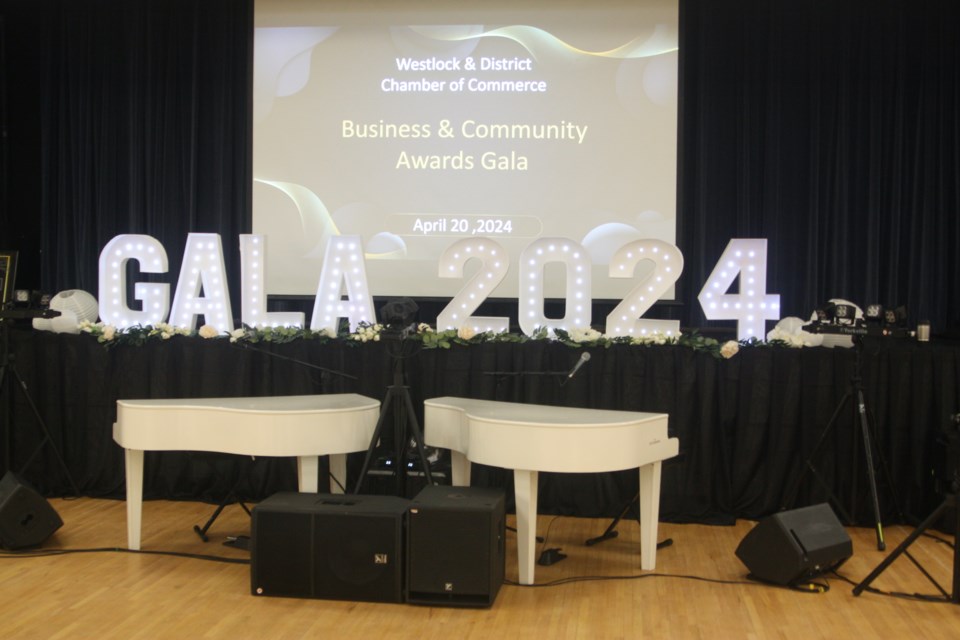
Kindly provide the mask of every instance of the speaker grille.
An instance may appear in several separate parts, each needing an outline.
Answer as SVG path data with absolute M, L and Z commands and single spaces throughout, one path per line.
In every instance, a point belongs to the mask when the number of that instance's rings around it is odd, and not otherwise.
M 389 602 L 401 602 L 403 598 L 403 564 L 401 556 L 404 520 L 409 500 L 389 496 L 337 496 L 326 494 L 305 494 L 284 492 L 269 497 L 254 508 L 251 529 L 251 590 L 256 595 L 261 595 Z
M 460 606 L 490 606 L 494 601 L 504 578 L 505 499 L 502 490 L 464 487 L 428 486 L 421 491 L 411 504 L 408 519 L 407 574 L 407 600 L 411 603 Z

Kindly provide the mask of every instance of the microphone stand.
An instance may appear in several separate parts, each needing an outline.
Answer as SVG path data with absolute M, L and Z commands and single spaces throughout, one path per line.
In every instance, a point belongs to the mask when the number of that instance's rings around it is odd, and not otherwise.
M 584 364 L 589 361 L 589 357 L 581 357 L 570 371 L 498 371 L 482 372 L 483 375 L 497 376 L 497 385 L 499 386 L 505 379 L 510 377 L 533 376 L 554 376 L 562 378 L 559 382 L 559 386 L 563 386 L 572 379 L 579 368 Z M 537 543 L 543 543 L 545 538 L 541 536 L 535 536 Z M 507 529 L 516 533 L 516 528 L 507 526 Z M 560 556 L 561 559 L 567 556 Z
M 215 510 L 203 525 L 194 525 L 192 530 L 205 542 L 210 541 L 207 533 L 224 509 L 234 500 L 239 504 L 248 515 L 252 515 L 251 511 L 240 496 L 239 488 L 243 478 L 241 473 L 224 497 L 217 505 Z M 299 359 L 279 354 L 244 343 L 236 345 L 238 349 L 253 351 L 276 359 L 294 363 L 301 366 L 356 381 L 357 377 L 340 371 L 324 367 Z M 224 544 L 228 546 L 247 549 L 249 536 L 228 536 L 228 540 Z M 256 456 L 250 456 L 251 460 L 256 461 Z M 324 384 L 321 378 L 320 384 L 321 390 Z

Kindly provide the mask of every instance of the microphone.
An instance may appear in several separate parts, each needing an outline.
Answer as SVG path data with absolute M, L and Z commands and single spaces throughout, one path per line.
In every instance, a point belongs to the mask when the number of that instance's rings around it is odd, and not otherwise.
M 584 352 L 580 357 L 567 376 L 568 379 L 571 379 L 583 365 L 591 359 L 591 354 L 588 352 Z

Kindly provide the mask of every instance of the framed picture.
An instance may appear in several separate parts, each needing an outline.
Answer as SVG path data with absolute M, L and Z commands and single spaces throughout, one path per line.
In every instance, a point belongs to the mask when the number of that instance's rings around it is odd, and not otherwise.
M 12 300 L 14 292 L 15 280 L 18 254 L 17 251 L 8 251 L 0 250 L 0 295 L 0 305 L 5 306 Z

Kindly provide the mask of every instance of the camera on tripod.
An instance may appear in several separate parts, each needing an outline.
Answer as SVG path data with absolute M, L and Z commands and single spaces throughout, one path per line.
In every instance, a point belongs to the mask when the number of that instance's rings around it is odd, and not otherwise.
M 407 297 L 386 302 L 380 310 L 380 316 L 383 327 L 379 334 L 384 341 L 402 341 L 417 333 L 416 316 L 419 309 L 418 305 L 412 300 Z

